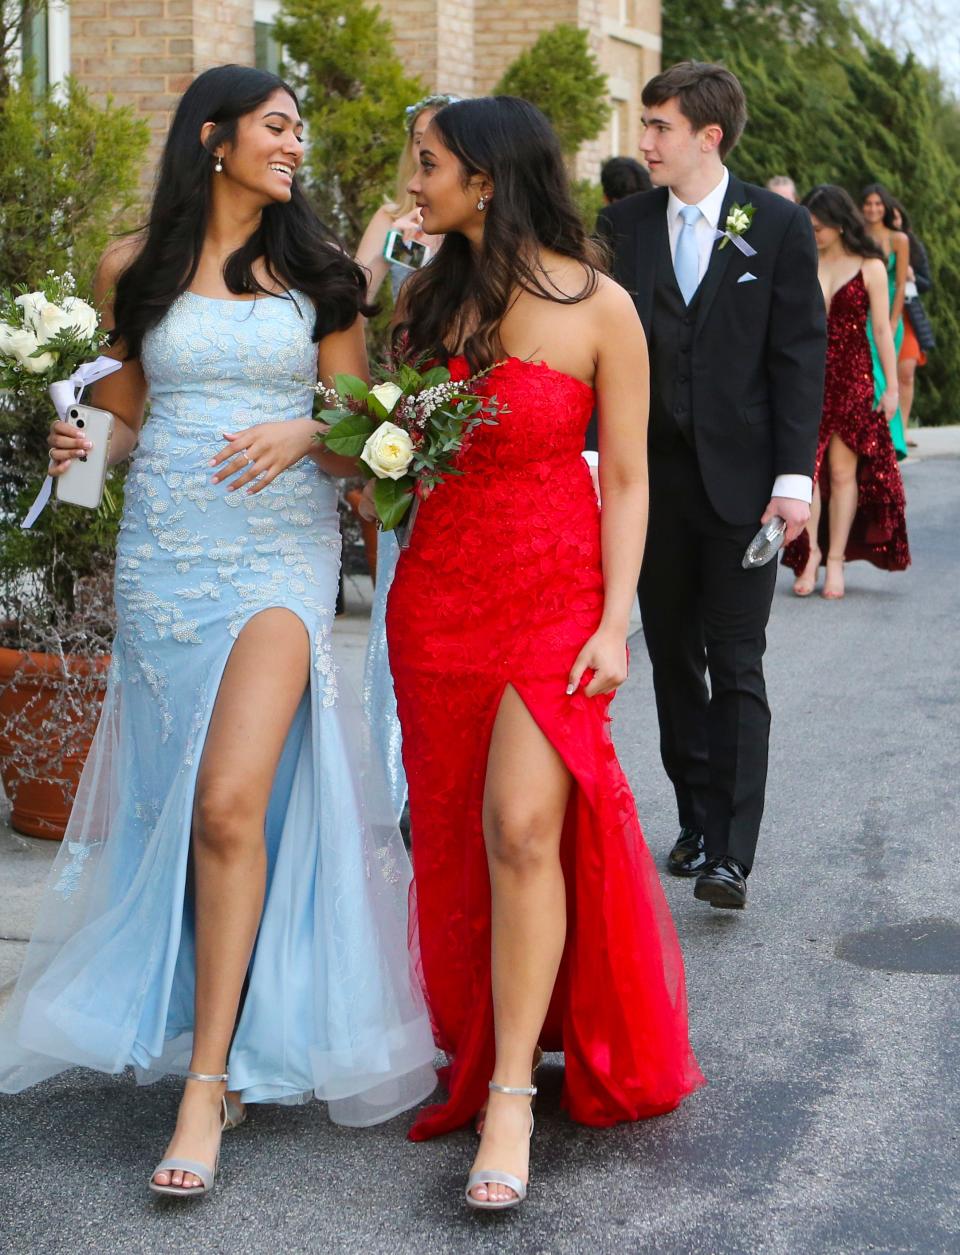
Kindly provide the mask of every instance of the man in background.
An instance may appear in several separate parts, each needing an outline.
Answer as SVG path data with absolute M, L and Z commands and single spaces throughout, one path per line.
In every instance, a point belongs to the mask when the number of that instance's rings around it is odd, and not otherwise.
M 788 175 L 776 175 L 769 179 L 766 185 L 767 189 L 777 194 L 794 203 L 798 203 L 798 199 L 796 187 L 794 182 Z
M 601 167 L 600 177 L 605 203 L 608 205 L 636 192 L 649 191 L 652 186 L 649 174 L 642 164 L 634 158 L 617 156 L 607 160 Z

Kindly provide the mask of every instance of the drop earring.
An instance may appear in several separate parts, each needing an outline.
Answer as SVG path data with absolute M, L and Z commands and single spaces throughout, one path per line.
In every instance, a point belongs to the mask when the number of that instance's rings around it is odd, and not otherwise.
M 214 167 L 214 171 L 217 173 L 221 173 L 223 169 L 223 165 L 222 156 L 218 155 Z
M 484 211 L 486 207 L 486 199 L 482 194 L 479 199 L 476 207 L 478 211 Z

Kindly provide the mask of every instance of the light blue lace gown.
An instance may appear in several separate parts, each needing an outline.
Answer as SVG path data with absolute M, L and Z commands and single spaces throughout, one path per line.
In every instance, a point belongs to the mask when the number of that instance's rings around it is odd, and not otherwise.
M 118 631 L 103 715 L 15 994 L 0 1029 L 0 1091 L 15 1092 L 75 1064 L 115 1073 L 132 1064 L 143 1081 L 188 1068 L 193 1023 L 194 931 L 188 876 L 192 809 L 197 772 L 216 694 L 232 645 L 252 615 L 279 606 L 299 616 L 312 644 L 311 678 L 283 751 L 267 814 L 268 882 L 263 916 L 229 1063 L 230 1085 L 248 1101 L 300 1102 L 314 1095 L 330 1102 L 330 1115 L 343 1124 L 368 1125 L 418 1103 L 434 1086 L 432 1037 L 406 946 L 409 870 L 386 787 L 358 705 L 339 680 L 331 639 L 340 551 L 335 485 L 308 457 L 251 497 L 211 483 L 210 458 L 223 446 L 222 432 L 309 414 L 317 369 L 312 307 L 303 296 L 230 302 L 185 293 L 145 339 L 142 356 L 152 407 L 128 476 L 116 571 Z
M 390 791 L 394 815 L 398 821 L 407 801 L 407 784 L 402 761 L 402 739 L 389 660 L 385 624 L 386 604 L 400 552 L 394 532 L 379 532 L 377 550 L 377 575 L 372 606 L 363 684 L 363 700 L 364 710 Z M 407 267 L 390 262 L 390 278 L 394 300 L 412 271 Z

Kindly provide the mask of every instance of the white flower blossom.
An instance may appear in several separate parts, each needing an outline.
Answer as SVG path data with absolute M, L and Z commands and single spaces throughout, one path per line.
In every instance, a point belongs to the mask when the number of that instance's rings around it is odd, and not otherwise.
M 413 459 L 414 450 L 412 441 L 409 434 L 392 422 L 383 422 L 365 443 L 361 456 L 362 460 L 370 467 L 376 477 L 398 480 L 405 475 Z
M 370 389 L 369 395 L 375 398 L 383 407 L 387 414 L 391 413 L 403 394 L 402 389 L 392 382 L 386 381 Z

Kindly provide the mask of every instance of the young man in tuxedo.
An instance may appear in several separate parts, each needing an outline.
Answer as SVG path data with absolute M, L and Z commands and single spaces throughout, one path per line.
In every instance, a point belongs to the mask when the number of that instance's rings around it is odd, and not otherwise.
M 644 132 L 641 147 L 655 189 L 611 204 L 599 215 L 598 230 L 612 248 L 614 278 L 632 293 L 648 339 L 651 361 L 650 520 L 638 596 L 654 680 L 664 766 L 676 790 L 681 831 L 667 861 L 673 874 L 696 877 L 695 895 L 716 907 L 743 908 L 763 810 L 770 721 L 762 665 L 777 564 L 743 570 L 741 558 L 760 525 L 778 515 L 787 521 L 786 540 L 798 535 L 809 515 L 825 365 L 826 323 L 811 222 L 806 210 L 767 190 L 745 184 L 724 166 L 746 123 L 746 101 L 738 79 L 720 66 L 685 61 L 650 80 L 642 93 Z M 736 209 L 754 206 L 748 227 Z

